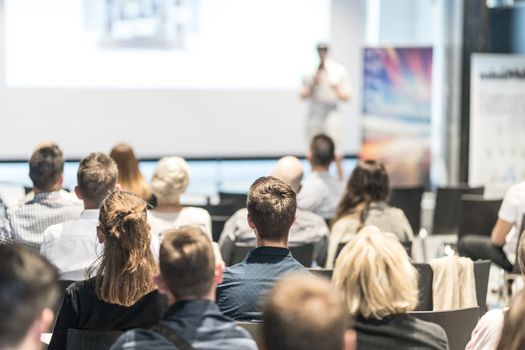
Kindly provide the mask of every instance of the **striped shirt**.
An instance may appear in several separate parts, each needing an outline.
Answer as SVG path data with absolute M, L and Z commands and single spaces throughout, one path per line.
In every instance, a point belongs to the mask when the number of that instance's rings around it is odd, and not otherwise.
M 41 245 L 43 238 L 43 233 L 49 226 L 79 217 L 83 209 L 83 204 L 71 194 L 63 190 L 58 191 L 44 192 L 28 195 L 22 204 L 18 206 L 11 207 L 7 210 L 5 221 L 0 229 L 0 241 L 11 240 L 29 245 L 37 248 Z
M 177 302 L 168 309 L 161 323 L 172 329 L 195 349 L 224 350 L 234 349 L 239 350 L 257 350 L 256 343 L 247 332 L 221 313 L 215 303 L 209 300 L 192 300 Z M 144 350 L 148 349 L 167 350 L 177 349 L 171 341 L 153 330 L 137 329 L 124 333 L 110 349 L 115 350 L 123 349 L 130 350 Z

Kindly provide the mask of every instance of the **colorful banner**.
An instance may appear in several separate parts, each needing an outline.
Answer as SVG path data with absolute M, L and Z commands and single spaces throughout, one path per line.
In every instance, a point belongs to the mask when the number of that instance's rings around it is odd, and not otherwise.
M 364 55 L 363 134 L 363 143 L 360 155 L 360 159 L 374 159 L 382 161 L 388 169 L 392 186 L 406 186 L 429 185 L 430 161 L 430 142 L 432 98 L 432 47 L 398 48 L 385 48 L 365 48 Z

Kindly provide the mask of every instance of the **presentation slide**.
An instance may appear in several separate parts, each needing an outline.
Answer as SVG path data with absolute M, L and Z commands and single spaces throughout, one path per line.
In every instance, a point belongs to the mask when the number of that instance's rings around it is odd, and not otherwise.
M 135 89 L 189 89 L 296 90 L 302 76 L 316 65 L 315 45 L 321 41 L 330 41 L 331 0 L 82 0 L 5 0 L 5 77 L 7 87 L 38 88 L 112 88 Z

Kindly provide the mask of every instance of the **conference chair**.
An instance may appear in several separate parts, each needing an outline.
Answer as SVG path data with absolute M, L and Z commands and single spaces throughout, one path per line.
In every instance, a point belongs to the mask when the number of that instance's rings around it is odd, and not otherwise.
M 333 279 L 332 278 L 333 273 L 333 269 L 317 268 L 308 268 L 308 271 L 313 274 L 319 277 L 325 278 L 329 280 Z
M 109 350 L 111 347 L 122 333 L 123 332 L 111 331 L 93 331 L 74 329 L 68 329 L 67 334 L 66 350 Z
M 424 191 L 424 187 L 402 187 L 392 188 L 389 203 L 391 206 L 396 207 L 402 210 L 407 218 L 413 230 L 414 234 L 418 235 L 421 225 L 421 204 Z
M 488 284 L 490 272 L 491 262 L 490 260 L 479 260 L 474 262 L 474 270 L 476 289 L 476 295 L 478 303 L 480 310 L 480 316 L 483 316 L 487 311 L 487 307 L 486 302 L 488 291 Z
M 260 340 L 261 334 L 261 329 L 262 323 L 250 322 L 246 322 L 236 321 L 237 325 L 241 327 L 247 331 L 255 341 L 259 344 L 261 339 Z
M 490 236 L 492 230 L 498 218 L 498 213 L 502 200 L 500 199 L 485 199 L 480 195 L 463 195 L 461 198 L 458 236 L 458 240 L 464 236 L 469 235 Z
M 454 234 L 455 236 L 458 232 L 460 219 L 461 201 L 463 195 L 484 195 L 484 187 L 470 187 L 467 185 L 457 185 L 459 186 L 438 187 L 436 194 L 435 206 L 433 218 L 432 234 L 437 235 Z
M 313 257 L 314 243 L 306 243 L 304 244 L 298 244 L 294 245 L 290 244 L 289 249 L 293 257 L 298 261 L 305 267 L 310 267 L 313 261 Z M 255 244 L 241 243 L 235 243 L 233 251 L 231 257 L 230 257 L 228 266 L 236 264 L 244 260 L 246 256 L 251 250 L 255 248 Z
M 408 313 L 413 317 L 440 325 L 445 331 L 447 335 L 450 350 L 464 350 L 471 337 L 471 334 L 479 319 L 479 307 L 471 307 L 462 309 L 442 311 L 415 311 Z
M 212 225 L 212 235 L 213 241 L 218 242 L 221 234 L 224 228 L 224 226 L 226 222 L 230 217 L 231 216 L 225 216 L 213 215 L 212 217 L 211 215 Z
M 236 211 L 238 210 L 246 207 L 247 198 L 247 194 L 245 193 L 235 193 L 223 192 L 219 191 L 219 203 L 222 204 L 230 204 L 234 206 Z

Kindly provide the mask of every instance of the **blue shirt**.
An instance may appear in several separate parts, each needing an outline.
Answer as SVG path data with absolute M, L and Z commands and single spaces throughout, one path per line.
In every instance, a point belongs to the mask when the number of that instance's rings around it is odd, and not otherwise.
M 222 283 L 217 288 L 217 303 L 221 311 L 226 315 L 238 321 L 255 321 L 262 320 L 262 316 L 260 310 L 266 292 L 273 287 L 274 284 L 285 275 L 290 273 L 297 272 L 308 273 L 306 268 L 297 261 L 293 257 L 289 250 L 285 248 L 271 247 L 258 247 L 251 251 L 243 261 L 226 269 Z
M 186 340 L 194 349 L 225 350 L 233 349 L 246 350 L 257 350 L 256 344 L 247 331 L 235 324 L 232 320 L 221 313 L 214 302 L 207 300 L 178 301 L 168 309 L 161 323 L 175 331 L 178 335 Z M 163 336 L 156 332 L 144 329 L 136 329 L 125 333 L 117 339 L 111 350 L 127 349 L 142 350 L 150 349 L 167 350 L 177 349 L 174 344 Z

